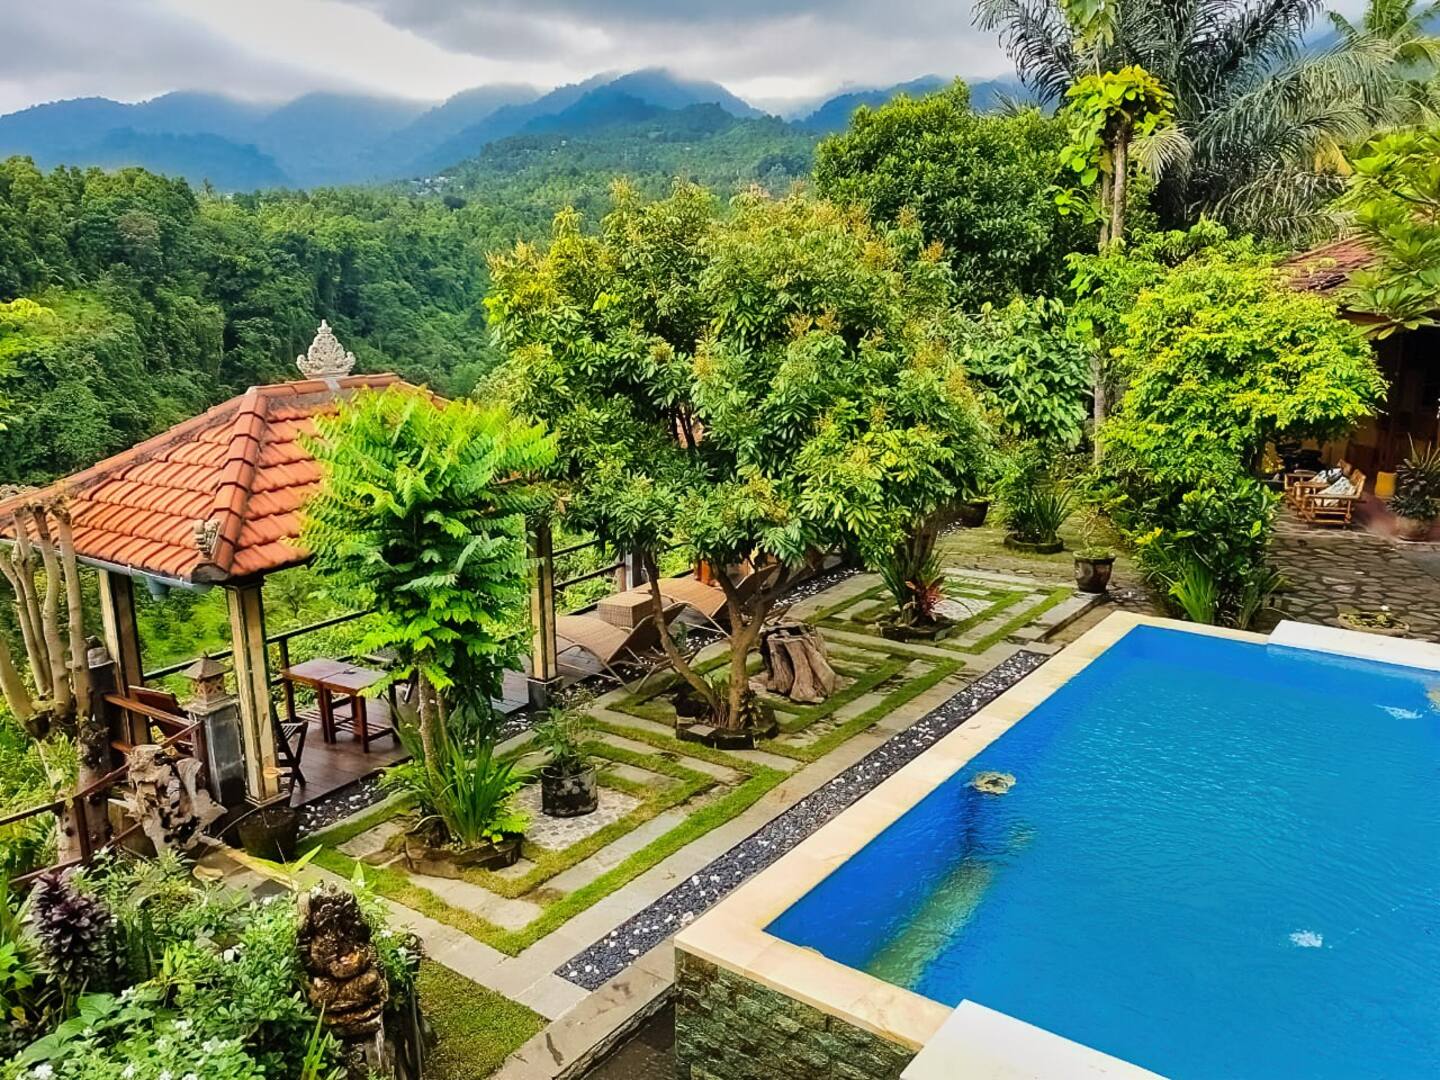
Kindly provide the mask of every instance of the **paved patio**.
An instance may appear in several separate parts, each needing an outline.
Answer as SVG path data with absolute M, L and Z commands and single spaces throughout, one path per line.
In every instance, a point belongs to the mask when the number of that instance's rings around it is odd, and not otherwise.
M 1440 544 L 1407 544 L 1362 528 L 1322 530 L 1307 526 L 1286 509 L 1278 520 L 1273 547 L 1274 560 L 1289 581 L 1289 588 L 1275 599 L 1287 618 L 1337 626 L 1341 612 L 1378 609 L 1384 606 L 1410 626 L 1410 636 L 1440 643 Z

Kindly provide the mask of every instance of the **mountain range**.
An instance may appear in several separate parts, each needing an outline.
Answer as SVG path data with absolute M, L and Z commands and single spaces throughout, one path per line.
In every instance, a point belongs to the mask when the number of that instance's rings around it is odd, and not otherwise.
M 132 105 L 103 98 L 71 99 L 36 106 L 0 117 L 0 157 L 24 153 L 46 168 L 61 164 L 110 167 L 138 165 L 227 191 L 360 183 L 429 176 L 474 156 L 491 143 L 517 135 L 595 134 L 608 128 L 641 123 L 696 106 L 715 106 L 739 120 L 766 115 L 717 83 L 687 78 L 653 67 L 623 74 L 610 72 L 545 92 L 520 84 L 498 84 L 471 88 L 433 106 L 411 100 L 336 93 L 311 93 L 280 105 L 264 105 L 201 92 L 175 92 Z M 848 90 L 787 121 L 801 131 L 817 136 L 844 128 L 856 107 L 882 104 L 901 92 L 919 96 L 946 85 L 947 79 L 932 75 L 888 87 Z M 972 102 L 983 109 L 1020 90 L 1013 78 L 972 83 Z

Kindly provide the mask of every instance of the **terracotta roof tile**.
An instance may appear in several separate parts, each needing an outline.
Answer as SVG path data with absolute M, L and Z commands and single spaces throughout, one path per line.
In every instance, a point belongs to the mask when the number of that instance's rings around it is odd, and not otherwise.
M 137 571 L 186 580 L 217 582 L 267 573 L 303 562 L 309 555 L 298 546 L 301 507 L 320 479 L 319 469 L 299 439 L 313 430 L 312 416 L 335 411 L 338 401 L 360 389 L 399 383 L 393 374 L 259 386 L 135 447 L 64 480 L 37 497 L 44 498 L 62 488 L 72 511 L 77 552 L 83 559 L 122 565 Z M 213 520 L 219 530 L 214 553 L 208 556 L 195 543 L 196 524 Z M 18 497 L 0 500 L 0 536 L 8 535 L 5 508 Z
M 1357 238 L 1345 238 L 1291 257 L 1281 267 L 1292 271 L 1290 282 L 1294 288 L 1304 291 L 1330 293 L 1346 282 L 1351 272 L 1369 266 L 1374 260 L 1374 255 L 1364 241 Z

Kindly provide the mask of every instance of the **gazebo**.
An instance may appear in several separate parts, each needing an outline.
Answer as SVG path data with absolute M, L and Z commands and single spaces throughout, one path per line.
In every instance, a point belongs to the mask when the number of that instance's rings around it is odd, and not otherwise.
M 301 440 L 314 430 L 315 417 L 336 411 L 339 402 L 364 389 L 404 384 L 395 374 L 353 375 L 354 360 L 323 321 L 309 351 L 297 359 L 303 380 L 256 387 L 188 421 L 44 489 L 0 500 L 0 539 L 14 539 L 12 512 L 21 502 L 63 498 L 72 516 L 77 559 L 98 571 L 103 634 L 121 690 L 143 686 L 145 679 L 136 617 L 134 587 L 137 579 L 152 588 L 223 589 L 228 607 L 246 795 L 253 800 L 267 799 L 279 791 L 263 596 L 265 576 L 306 562 L 310 556 L 299 544 L 302 505 L 321 479 L 319 469 Z

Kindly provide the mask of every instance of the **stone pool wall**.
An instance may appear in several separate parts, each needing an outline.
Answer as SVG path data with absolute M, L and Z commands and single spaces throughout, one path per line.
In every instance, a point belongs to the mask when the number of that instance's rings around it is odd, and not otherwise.
M 675 980 L 676 1080 L 896 1080 L 914 1056 L 914 1052 L 677 948 Z

